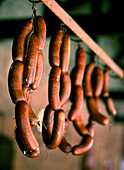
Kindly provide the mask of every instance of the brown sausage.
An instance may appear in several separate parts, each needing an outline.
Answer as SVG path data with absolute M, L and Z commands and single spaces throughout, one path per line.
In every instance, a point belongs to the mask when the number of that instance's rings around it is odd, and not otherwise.
M 24 65 L 21 61 L 14 61 L 11 66 L 9 71 L 8 80 L 8 86 L 10 95 L 13 102 L 14 103 L 16 103 L 21 100 L 25 100 L 25 98 L 23 94 L 22 85 L 22 79 L 23 75 Z
M 66 72 L 67 73 L 62 73 L 61 76 L 61 81 L 60 79 L 61 84 L 60 89 L 60 95 L 61 107 L 66 103 L 69 98 L 71 90 L 71 82 L 70 75 Z
M 65 114 L 63 110 L 61 109 L 57 111 L 55 111 L 54 119 L 54 123 L 53 126 L 52 135 L 48 143 L 47 147 L 50 149 L 54 149 L 60 145 L 63 135 L 65 126 Z
M 60 85 L 60 84 L 61 68 L 56 66 L 52 68 L 49 76 L 49 82 L 48 93 L 48 97 L 50 106 L 53 110 L 57 110 L 60 109 L 61 105 L 59 93 Z
M 23 101 L 20 101 L 16 104 L 15 109 L 15 117 L 16 123 L 19 133 L 20 134 L 23 141 L 25 145 L 28 149 L 30 151 L 37 150 L 39 149 L 39 145 L 36 138 L 35 137 L 33 132 L 31 126 L 29 118 L 29 106 L 27 102 Z
M 88 131 L 83 122 L 81 116 L 81 114 L 79 114 L 75 119 L 73 122 L 73 124 L 75 128 L 79 135 L 83 136 L 84 134 L 88 134 Z
M 96 66 L 93 71 L 92 78 L 92 83 L 93 95 L 96 97 L 100 96 L 101 93 L 103 88 L 103 77 L 104 77 L 102 69 L 98 66 Z
M 87 100 L 87 107 L 89 111 L 89 113 L 91 117 L 91 119 L 99 123 L 100 124 L 104 125 L 108 125 L 110 121 L 109 120 L 106 116 L 102 115 L 98 110 L 94 99 L 93 97 L 88 97 Z
M 42 78 L 44 66 L 44 61 L 43 54 L 40 50 L 38 53 L 38 57 L 36 70 L 35 77 L 33 84 L 31 85 L 31 89 L 34 90 L 36 90 L 38 87 Z
M 84 96 L 82 87 L 78 86 L 77 86 L 73 88 L 71 94 L 71 101 L 72 103 L 71 108 L 68 115 L 69 120 L 71 121 L 75 120 L 75 118 L 79 115 L 81 111 L 83 106 Z
M 70 56 L 70 38 L 68 34 L 65 34 L 63 37 L 63 39 L 60 52 L 60 66 L 63 74 L 64 73 L 68 71 Z
M 38 124 L 38 119 L 35 114 L 33 110 L 32 109 L 31 105 L 29 103 L 29 117 L 31 126 L 34 126 Z
M 17 60 L 23 61 L 25 56 L 25 49 L 27 38 L 30 33 L 32 29 L 32 21 L 30 20 L 26 20 L 21 26 L 17 32 L 15 36 L 13 41 L 12 52 L 12 57 L 14 61 Z
M 107 68 L 104 72 L 104 78 L 103 85 L 102 96 L 104 97 L 108 97 L 109 95 L 108 87 L 109 79 L 109 70 Z
M 33 91 L 30 87 L 30 86 L 23 84 L 22 87 L 24 96 L 27 102 L 27 103 L 31 103 L 31 102 Z
M 116 109 L 113 101 L 111 97 L 107 97 L 103 100 L 105 101 L 106 108 L 108 112 L 109 115 L 113 116 L 117 114 L 117 110 Z
M 66 137 L 65 135 L 68 124 L 67 119 L 65 119 L 65 127 L 63 136 L 61 142 L 59 146 L 59 149 L 65 153 L 70 153 L 72 148 L 72 145 L 71 147 L 70 143 L 67 142 Z
M 49 105 L 47 105 L 45 109 L 44 114 L 42 128 L 42 133 L 43 143 L 44 141 L 45 145 L 48 145 L 48 143 L 51 137 L 53 128 L 54 118 L 54 111 L 52 110 L 51 109 Z
M 90 135 L 86 134 L 84 136 L 83 134 L 83 139 L 81 143 L 81 144 L 73 146 L 72 150 L 72 154 L 75 155 L 81 155 L 89 151 L 91 148 L 93 144 L 93 139 Z
M 95 132 L 94 125 L 95 123 L 93 121 L 89 121 L 87 125 L 86 126 L 87 129 L 90 136 L 93 137 L 94 137 Z
M 46 25 L 44 20 L 42 16 L 36 16 L 34 20 L 34 34 L 36 34 L 39 40 L 39 43 L 38 50 L 42 50 L 44 48 L 46 41 Z
M 101 103 L 99 95 L 98 97 L 94 97 L 97 108 L 100 113 L 101 111 Z
M 59 28 L 61 29 L 58 29 L 52 37 L 50 42 L 49 53 L 49 63 L 51 67 L 56 66 L 60 66 L 60 50 L 63 34 L 63 29 Z
M 92 73 L 95 67 L 95 62 L 92 62 L 88 63 L 88 65 L 86 67 L 84 75 L 84 81 L 83 82 L 84 86 L 84 90 L 85 94 L 88 98 L 89 95 L 90 97 L 93 96 L 92 86 L 91 81 Z
M 76 66 L 83 66 L 81 67 L 85 68 L 85 52 L 83 48 L 79 45 L 79 46 L 76 52 L 76 61 L 75 62 Z
M 35 150 L 34 150 L 30 152 L 24 144 L 24 142 L 23 142 L 17 129 L 16 127 L 15 132 L 15 138 L 18 145 L 22 153 L 26 156 L 30 158 L 35 158 L 40 154 L 40 150 L 39 149 Z
M 72 69 L 72 70 L 70 75 L 71 79 L 72 86 L 80 86 L 82 84 L 84 72 L 84 68 L 80 65 L 76 66 Z
M 23 79 L 23 83 L 27 85 L 30 85 L 34 82 L 36 69 L 37 64 L 38 52 L 38 45 L 39 41 L 36 35 L 32 34 L 31 38 L 30 38 L 28 50 L 25 62 L 24 70 Z

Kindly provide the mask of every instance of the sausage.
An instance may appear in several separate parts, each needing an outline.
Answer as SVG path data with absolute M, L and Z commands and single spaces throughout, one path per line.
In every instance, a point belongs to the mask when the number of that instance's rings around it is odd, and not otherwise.
M 51 67 L 56 66 L 60 66 L 60 49 L 62 41 L 63 34 L 63 30 L 61 27 L 60 30 L 59 28 L 51 38 L 49 49 L 49 63 Z
M 59 149 L 65 153 L 70 153 L 72 148 L 71 144 L 67 142 L 66 137 L 65 135 L 68 124 L 67 119 L 65 119 L 65 125 L 64 132 L 61 142 L 59 146 Z
M 54 116 L 54 112 L 50 107 L 48 104 L 45 109 L 44 114 L 42 128 L 42 133 L 43 143 L 44 141 L 45 145 L 48 145 L 48 143 L 51 137 L 53 128 Z
M 33 91 L 30 87 L 30 86 L 23 84 L 22 87 L 24 96 L 28 104 L 29 102 L 30 104 L 32 97 Z
M 84 72 L 84 68 L 80 65 L 76 66 L 72 69 L 72 70 L 70 75 L 71 79 L 72 86 L 80 86 L 82 84 Z
M 47 146 L 49 149 L 53 149 L 57 148 L 60 144 L 63 136 L 65 125 L 65 114 L 63 110 L 61 109 L 57 111 L 55 111 L 54 118 L 54 122 L 53 127 L 52 134 Z
M 29 44 L 28 50 L 25 62 L 24 70 L 23 79 L 23 83 L 26 85 L 30 85 L 34 82 L 36 69 L 37 64 L 38 52 L 38 45 L 39 41 L 36 35 L 32 34 L 30 39 Z
M 57 66 L 56 66 L 52 68 L 49 76 L 48 95 L 49 102 L 50 106 L 53 110 L 57 110 L 60 109 L 61 105 L 59 94 L 60 84 L 61 68 Z
M 60 97 L 61 107 L 66 103 L 69 98 L 71 91 L 71 83 L 70 74 L 69 76 L 68 72 L 64 73 L 62 73 L 61 76 L 61 81 L 60 79 L 61 84 L 60 89 Z
M 83 48 L 79 45 L 78 50 L 77 48 L 76 54 L 75 65 L 78 66 L 83 66 L 81 67 L 85 68 L 85 52 Z
M 38 120 L 33 110 L 32 109 L 31 105 L 29 103 L 29 117 L 31 126 L 34 126 L 38 124 Z
M 16 125 L 18 129 L 19 133 L 20 134 L 23 141 L 25 145 L 28 149 L 30 151 L 37 150 L 39 149 L 39 145 L 37 139 L 36 139 L 32 130 L 29 118 L 29 106 L 27 102 L 23 101 L 20 101 L 16 104 L 15 109 L 15 115 Z
M 89 63 L 88 64 L 86 67 L 84 75 L 84 82 L 83 80 L 84 88 L 85 96 L 88 97 L 94 96 L 93 95 L 92 87 L 91 80 L 92 74 L 95 67 L 95 62 L 94 61 Z
M 86 126 L 87 129 L 90 136 L 93 137 L 94 137 L 95 131 L 94 126 L 95 122 L 91 121 L 89 121 L 89 122 Z
M 46 42 L 46 25 L 44 20 L 42 16 L 36 16 L 34 20 L 34 34 L 37 35 L 37 36 L 39 40 L 38 50 L 40 51 L 43 50 L 44 47 Z
M 83 139 L 81 143 L 81 144 L 73 146 L 72 150 L 72 154 L 75 155 L 81 155 L 89 151 L 91 148 L 93 144 L 93 139 L 90 135 L 86 134 L 84 136 L 83 134 Z
M 100 124 L 104 125 L 108 125 L 110 121 L 109 120 L 108 118 L 100 113 L 97 108 L 96 105 L 95 101 L 93 97 L 88 97 L 87 100 L 87 108 L 88 108 L 91 119 L 95 121 Z
M 31 32 L 32 28 L 32 21 L 30 20 L 26 20 L 21 26 L 17 32 L 14 38 L 12 48 L 12 55 L 13 61 L 18 60 L 23 61 L 25 56 L 25 47 L 27 44 L 26 45 L 27 38 Z
M 84 96 L 83 97 L 84 93 L 83 95 L 83 90 L 81 86 L 77 86 L 73 88 L 71 94 L 71 101 L 72 103 L 71 108 L 68 115 L 69 120 L 71 121 L 75 120 L 75 118 L 79 115 L 81 111 L 83 106 Z
M 99 95 L 98 97 L 94 97 L 96 105 L 97 108 L 100 113 L 101 111 L 101 103 Z
M 84 134 L 88 134 L 88 131 L 83 122 L 81 116 L 81 114 L 79 114 L 75 119 L 73 122 L 74 127 L 76 131 L 77 131 L 79 135 L 83 136 Z
M 96 97 L 100 96 L 101 93 L 103 88 L 103 77 L 104 77 L 102 69 L 98 66 L 96 66 L 93 71 L 92 78 L 92 83 L 93 95 Z
M 60 66 L 63 74 L 64 73 L 68 71 L 70 56 L 70 39 L 69 35 L 65 33 L 63 37 L 63 40 L 61 45 L 60 56 Z
M 104 72 L 104 78 L 103 85 L 102 96 L 105 97 L 109 97 L 108 85 L 109 81 L 109 70 L 107 68 Z
M 38 87 L 42 78 L 44 66 L 44 61 L 43 54 L 40 50 L 38 53 L 38 57 L 36 70 L 35 77 L 33 84 L 31 85 L 31 89 L 34 90 L 36 90 Z
M 8 79 L 8 85 L 10 96 L 12 100 L 13 103 L 16 103 L 21 100 L 25 100 L 25 98 L 23 94 L 22 85 L 22 79 L 23 75 L 24 65 L 21 61 L 14 61 L 11 65 L 9 72 Z
M 108 112 L 109 115 L 113 116 L 117 114 L 117 110 L 116 109 L 113 101 L 111 97 L 107 97 L 103 100 L 105 101 L 106 108 Z
M 30 158 L 35 158 L 40 154 L 40 150 L 39 149 L 31 151 L 31 152 L 28 150 L 21 138 L 17 128 L 15 130 L 15 138 L 18 145 L 22 153 L 26 156 Z

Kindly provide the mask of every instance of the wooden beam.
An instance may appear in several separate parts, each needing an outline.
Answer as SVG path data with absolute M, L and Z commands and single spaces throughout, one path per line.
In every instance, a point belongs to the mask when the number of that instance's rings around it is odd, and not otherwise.
M 55 0 L 42 0 L 43 3 L 58 17 L 78 36 L 90 49 L 106 63 L 111 69 L 123 79 L 124 75 L 123 77 L 123 70 L 115 63 L 101 47 L 84 31 L 68 14 Z

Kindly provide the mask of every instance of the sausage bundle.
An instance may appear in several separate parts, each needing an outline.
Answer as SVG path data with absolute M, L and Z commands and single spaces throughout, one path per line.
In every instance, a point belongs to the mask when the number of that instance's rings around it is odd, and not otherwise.
M 12 101 L 15 105 L 15 117 L 16 123 L 15 138 L 21 151 L 22 151 L 24 155 L 30 157 L 30 158 L 34 158 L 38 156 L 40 152 L 38 142 L 32 130 L 32 126 L 34 126 L 38 124 L 38 120 L 35 114 L 32 109 L 30 104 L 32 96 L 33 90 L 36 90 L 38 87 L 42 78 L 44 64 L 44 60 L 42 50 L 44 48 L 46 40 L 46 25 L 44 19 L 40 16 L 35 16 L 35 17 L 32 21 L 31 19 L 27 20 L 22 24 L 17 32 L 13 41 L 12 52 L 12 56 L 13 62 L 10 68 L 8 78 L 8 85 L 10 96 L 12 100 Z

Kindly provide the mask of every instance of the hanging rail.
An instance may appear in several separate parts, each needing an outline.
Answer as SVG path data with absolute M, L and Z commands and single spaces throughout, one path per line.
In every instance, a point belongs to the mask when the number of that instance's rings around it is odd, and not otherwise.
M 42 0 L 40 1 L 42 2 L 58 17 L 78 36 L 90 49 L 106 63 L 116 74 L 120 76 L 121 79 L 124 79 L 124 73 L 122 69 L 115 63 L 101 47 L 94 41 L 93 40 L 79 25 L 75 22 L 61 6 L 54 0 Z M 30 1 L 31 3 L 31 0 Z M 38 1 L 39 2 L 40 0 Z

